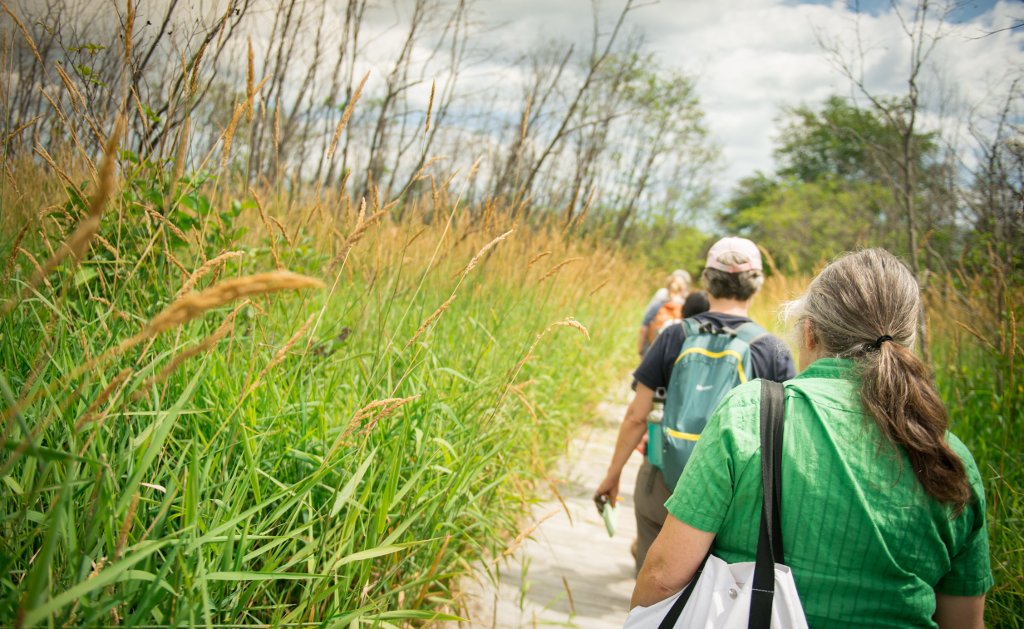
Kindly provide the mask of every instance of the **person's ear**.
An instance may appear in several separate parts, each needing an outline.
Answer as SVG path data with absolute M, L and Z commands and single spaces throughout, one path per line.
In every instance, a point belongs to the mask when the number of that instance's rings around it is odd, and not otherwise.
M 815 334 L 812 322 L 808 319 L 804 319 L 802 328 L 803 332 L 803 346 L 807 349 L 812 350 L 816 349 L 818 345 L 818 341 Z

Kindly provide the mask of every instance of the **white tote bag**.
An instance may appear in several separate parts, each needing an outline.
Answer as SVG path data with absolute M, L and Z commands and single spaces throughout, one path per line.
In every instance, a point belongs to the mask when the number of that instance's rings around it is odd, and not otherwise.
M 676 628 L 717 629 L 747 629 L 752 597 L 754 562 L 729 564 L 717 557 L 710 556 L 679 618 L 671 627 Z M 806 629 L 807 625 L 790 569 L 782 564 L 774 564 L 775 585 L 770 626 L 774 629 Z M 630 611 L 624 629 L 651 629 L 659 627 L 683 591 L 649 607 L 639 606 Z
M 637 607 L 630 611 L 624 629 L 674 629 L 678 628 L 715 629 L 807 629 L 807 624 L 791 570 L 783 562 L 780 508 L 781 498 L 781 468 L 784 415 L 784 389 L 782 384 L 762 380 L 761 413 L 762 474 L 763 502 L 756 562 L 729 563 L 709 553 L 689 585 L 679 593 L 649 607 Z

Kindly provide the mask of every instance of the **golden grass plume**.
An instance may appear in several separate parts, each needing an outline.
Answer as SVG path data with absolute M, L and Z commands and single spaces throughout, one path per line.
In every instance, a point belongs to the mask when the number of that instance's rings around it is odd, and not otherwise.
M 346 429 L 349 434 L 367 418 L 373 418 L 360 430 L 360 434 L 368 434 L 379 421 L 391 415 L 399 408 L 419 398 L 421 395 L 415 395 L 403 398 L 387 398 L 373 401 L 357 411 L 357 412 L 350 421 Z
M 249 189 L 250 193 L 253 197 L 257 207 L 260 218 L 265 227 L 270 245 L 272 256 L 274 258 L 276 267 L 280 269 L 282 266 L 277 248 L 276 241 L 273 229 L 269 221 L 261 199 L 254 189 L 251 186 Z
M 254 114 L 253 101 L 255 93 L 254 52 L 251 37 L 248 38 L 247 63 L 246 90 L 246 109 L 245 113 L 247 122 L 252 122 Z
M 21 19 L 10 8 L 5 0 L 0 0 L 0 6 L 11 18 L 36 59 L 45 70 L 45 64 L 33 39 Z
M 337 268 L 338 264 L 343 263 L 354 246 L 363 236 L 367 230 L 381 219 L 387 212 L 386 208 L 376 211 L 367 218 L 365 218 L 366 210 L 366 198 L 361 199 L 360 209 L 357 218 L 356 225 L 343 242 L 338 253 L 334 257 L 329 267 L 332 271 Z
M 240 311 L 249 304 L 249 300 L 244 300 L 235 307 L 225 318 L 220 325 L 212 334 L 175 355 L 160 371 L 141 385 L 136 392 L 136 397 L 142 397 L 151 385 L 163 381 L 182 364 L 189 359 L 199 354 L 207 352 L 218 343 L 234 329 L 234 320 Z
M 275 271 L 225 280 L 200 292 L 187 294 L 176 300 L 151 320 L 142 333 L 148 337 L 155 335 L 188 322 L 208 311 L 244 297 L 281 291 L 324 287 L 323 281 L 284 270 Z
M 132 0 L 126 0 L 126 13 L 124 29 L 124 58 L 126 67 L 130 67 L 132 60 L 133 36 L 136 13 L 135 7 Z
M 88 360 L 71 371 L 67 379 L 75 379 L 104 361 L 164 332 L 189 322 L 206 312 L 242 298 L 287 290 L 297 290 L 309 288 L 321 288 L 325 285 L 320 280 L 287 271 L 279 270 L 271 272 L 224 280 L 200 292 L 189 293 L 177 299 L 150 320 L 140 332 L 109 349 L 99 356 Z
M 24 238 L 32 225 L 29 221 L 25 224 L 16 237 L 10 254 L 6 262 L 3 278 L 3 283 L 5 286 L 10 279 L 17 256 Z
M 424 131 L 428 133 L 430 129 L 431 117 L 432 109 L 434 101 L 436 85 L 436 81 L 432 81 L 430 94 L 426 114 Z
M 274 368 L 283 361 L 286 355 L 291 349 L 306 333 L 320 312 L 313 312 L 303 324 L 275 354 L 270 361 L 253 381 L 246 389 L 244 397 L 254 390 L 260 383 L 265 376 Z
M 93 237 L 98 231 L 103 210 L 114 188 L 117 149 L 125 121 L 123 115 L 118 117 L 114 131 L 108 138 L 98 174 L 97 188 L 90 201 L 88 213 L 79 223 L 75 230 L 47 260 L 39 267 L 18 296 L 8 299 L 0 309 L 0 317 L 4 316 L 19 303 L 23 297 L 38 286 L 64 260 L 70 256 L 76 263 L 86 251 Z
M 544 515 L 530 526 L 522 530 L 508 547 L 498 556 L 494 558 L 493 562 L 496 563 L 502 559 L 515 553 L 521 544 L 546 521 L 558 514 L 562 510 L 559 508 L 555 508 Z
M 243 102 L 237 104 L 234 109 L 231 120 L 223 135 L 223 143 L 220 168 L 225 168 L 230 157 L 230 153 L 234 136 L 236 132 L 238 124 L 242 116 L 252 105 L 253 98 L 260 92 L 270 77 L 263 78 Z
M 78 431 L 87 424 L 100 419 L 101 415 L 97 412 L 98 408 L 107 402 L 116 389 L 120 387 L 132 373 L 132 369 L 126 368 L 120 371 L 101 392 L 97 398 L 93 401 L 75 424 L 75 430 Z
M 590 334 L 588 329 L 581 323 L 571 316 L 565 319 L 554 323 L 549 326 L 544 333 L 556 327 L 569 327 L 580 331 L 586 339 L 590 340 Z
M 431 315 L 427 317 L 407 343 L 404 349 L 407 349 L 415 343 L 415 342 L 443 313 L 455 300 L 457 293 L 453 292 Z
M 197 94 L 200 65 L 209 42 L 204 41 L 197 52 L 192 62 L 191 71 L 191 75 L 188 82 L 188 91 L 189 95 L 193 95 Z M 230 2 L 227 6 L 230 8 Z
M 394 397 L 381 399 L 370 402 L 358 410 L 349 421 L 345 428 L 336 439 L 328 453 L 323 459 L 322 465 L 326 465 L 332 458 L 335 453 L 362 424 L 361 435 L 367 434 L 383 419 L 391 415 L 401 407 L 421 397 L 419 394 L 404 398 Z M 366 425 L 362 425 L 363 421 L 372 417 Z
M 71 97 L 70 100 L 73 107 L 76 111 L 80 111 L 86 107 L 87 103 L 85 98 L 63 68 L 62 64 L 55 64 L 54 66 L 61 80 Z
M 184 172 L 188 151 L 188 144 L 190 133 L 191 119 L 187 114 L 180 128 L 178 135 L 174 161 L 174 167 L 172 180 L 175 184 L 180 180 Z
M 147 214 L 157 222 L 165 226 L 177 237 L 184 242 L 188 242 L 188 238 L 186 234 L 166 216 L 151 207 L 147 206 L 143 206 L 143 207 Z
M 588 297 L 592 296 L 595 294 L 610 282 L 611 278 L 607 278 L 596 286 L 588 293 Z
M 337 127 L 328 150 L 327 157 L 328 161 L 332 159 L 343 131 L 347 125 L 350 118 L 354 110 L 354 106 L 359 99 L 370 74 L 368 71 L 363 77 L 353 94 L 345 109 Z
M 514 227 L 507 231 L 492 240 L 477 252 L 459 275 L 465 277 L 472 269 L 476 267 L 482 257 L 490 250 L 509 237 L 516 231 Z
M 289 236 L 283 224 L 277 218 L 273 216 L 269 216 L 269 220 L 275 225 L 280 232 L 286 243 L 290 247 L 294 246 L 292 240 Z
M 551 251 L 544 251 L 532 257 L 528 262 L 526 268 L 530 268 L 535 263 L 551 254 Z
M 453 302 L 457 295 L 458 284 L 451 294 L 419 327 L 416 332 L 406 344 L 405 349 L 407 349 L 414 344 L 417 339 L 433 324 Z M 490 250 L 509 237 L 514 233 L 515 228 L 512 228 L 492 240 L 485 245 L 477 252 L 459 275 L 459 286 L 469 272 L 478 265 L 480 259 Z
M 542 283 L 560 271 L 564 267 L 572 263 L 584 260 L 584 257 L 571 257 L 561 262 L 550 269 L 538 281 Z

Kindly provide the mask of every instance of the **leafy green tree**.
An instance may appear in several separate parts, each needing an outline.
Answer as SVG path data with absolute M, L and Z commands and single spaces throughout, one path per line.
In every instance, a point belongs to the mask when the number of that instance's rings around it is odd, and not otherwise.
M 651 268 L 663 272 L 679 268 L 686 270 L 695 276 L 697 271 L 703 267 L 707 250 L 713 241 L 713 237 L 701 230 L 691 225 L 674 227 L 663 240 L 655 241 L 655 245 L 647 253 Z
M 776 171 L 772 176 L 760 172 L 741 181 L 719 219 L 729 230 L 750 236 L 773 251 L 789 251 L 797 241 L 801 252 L 781 262 L 794 271 L 809 272 L 822 260 L 848 249 L 869 244 L 883 246 L 907 256 L 912 245 L 907 239 L 898 161 L 903 149 L 904 135 L 877 107 L 863 108 L 844 98 L 832 96 L 818 108 L 804 106 L 789 108 L 782 124 L 775 153 Z M 938 260 L 953 256 L 957 240 L 948 168 L 936 136 L 930 133 L 914 133 L 912 145 L 916 187 L 914 191 L 920 222 L 928 235 L 925 245 Z M 899 103 L 886 103 L 897 108 Z
M 884 183 L 889 181 L 891 170 L 884 156 L 897 152 L 900 141 L 899 132 L 876 111 L 859 107 L 842 97 L 832 96 L 826 100 L 819 111 L 804 105 L 787 110 L 788 117 L 781 131 L 775 157 L 779 165 L 778 176 L 806 182 L 816 181 L 822 178 L 836 178 L 847 181 L 866 181 Z M 916 139 L 918 167 L 922 169 L 938 154 L 934 134 L 917 134 Z
M 768 176 L 758 170 L 754 175 L 740 180 L 729 202 L 727 212 L 722 216 L 728 224 L 730 214 L 734 214 L 763 203 L 765 199 L 781 185 L 778 178 Z
M 884 187 L 871 183 L 846 183 L 838 186 L 835 180 L 824 179 L 814 182 L 790 181 L 767 188 L 759 198 L 731 216 L 727 223 L 733 231 L 754 240 L 773 254 L 775 265 L 784 272 L 810 272 L 840 253 L 877 241 L 879 208 L 887 201 L 888 193 Z
M 718 170 L 719 149 L 710 139 L 693 79 L 682 72 L 660 65 L 652 55 L 634 58 L 629 76 L 621 87 L 625 108 L 620 121 L 622 130 L 614 150 L 619 193 L 613 201 L 616 214 L 612 236 L 621 242 L 634 241 L 638 235 L 645 235 L 656 224 L 659 230 L 653 234 L 660 240 L 668 236 L 675 225 L 690 224 L 709 201 L 712 181 Z

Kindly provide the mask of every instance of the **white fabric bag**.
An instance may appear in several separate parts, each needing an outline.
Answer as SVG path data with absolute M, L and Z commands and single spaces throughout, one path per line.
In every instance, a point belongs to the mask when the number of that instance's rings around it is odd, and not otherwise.
M 678 628 L 723 629 L 747 629 L 752 595 L 754 562 L 729 564 L 717 557 L 710 556 L 680 617 L 671 627 Z M 790 569 L 777 563 L 774 567 L 775 587 L 770 626 L 774 629 L 806 629 L 807 625 Z M 639 606 L 630 611 L 624 629 L 649 629 L 658 627 L 683 591 L 649 607 Z
M 808 627 L 791 570 L 783 564 L 780 506 L 781 500 L 781 468 L 784 413 L 784 389 L 782 384 L 762 380 L 761 415 L 762 473 L 763 502 L 756 562 L 729 563 L 709 553 L 689 584 L 679 593 L 649 607 L 637 607 L 630 611 L 624 629 L 748 629 L 804 629 Z

